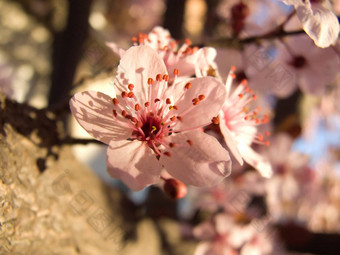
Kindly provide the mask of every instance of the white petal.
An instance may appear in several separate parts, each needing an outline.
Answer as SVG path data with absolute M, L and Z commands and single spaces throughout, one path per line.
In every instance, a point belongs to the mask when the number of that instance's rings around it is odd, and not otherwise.
M 269 162 L 263 158 L 260 154 L 256 153 L 250 146 L 240 144 L 239 143 L 238 148 L 242 155 L 244 160 L 250 165 L 257 169 L 263 177 L 270 178 L 272 175 L 272 168 Z
M 147 145 L 139 141 L 115 141 L 110 143 L 107 153 L 107 162 L 108 172 L 112 178 L 116 178 L 121 180 L 130 188 L 134 190 L 139 190 L 144 188 L 149 185 L 159 182 L 160 178 L 159 175 L 162 168 L 152 151 Z
M 157 52 L 148 46 L 135 46 L 128 49 L 125 53 L 119 64 L 116 77 L 115 84 L 118 94 L 121 94 L 122 91 L 128 91 L 127 85 L 133 83 L 134 87 L 133 91 L 137 98 L 138 98 L 145 102 L 148 95 L 148 78 L 156 79 L 156 75 L 159 74 L 163 75 L 168 73 L 164 62 L 157 53 Z
M 118 140 L 127 139 L 131 134 L 131 130 L 121 127 L 115 120 L 112 113 L 113 107 L 112 99 L 111 97 L 100 92 L 92 91 L 86 91 L 84 92 L 77 93 L 70 99 L 70 106 L 72 113 L 80 125 L 92 136 L 96 139 L 104 143 L 108 144 L 112 140 Z
M 220 144 L 217 139 L 200 131 L 192 131 L 183 133 L 175 134 L 169 137 L 170 141 L 179 145 L 167 150 L 171 153 L 171 157 L 163 156 L 160 157 L 160 161 L 168 172 L 173 176 L 186 184 L 197 186 L 211 186 L 217 184 L 230 174 L 231 170 L 231 163 L 229 154 Z M 191 140 L 194 144 L 191 146 L 187 145 L 187 140 Z

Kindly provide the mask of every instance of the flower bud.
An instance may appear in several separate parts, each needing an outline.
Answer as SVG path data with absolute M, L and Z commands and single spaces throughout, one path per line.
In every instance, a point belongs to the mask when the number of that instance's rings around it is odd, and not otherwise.
M 172 199 L 180 199 L 184 197 L 187 193 L 187 186 L 182 182 L 178 180 L 172 178 L 170 179 L 166 179 L 164 183 L 164 191 L 167 195 L 169 197 Z

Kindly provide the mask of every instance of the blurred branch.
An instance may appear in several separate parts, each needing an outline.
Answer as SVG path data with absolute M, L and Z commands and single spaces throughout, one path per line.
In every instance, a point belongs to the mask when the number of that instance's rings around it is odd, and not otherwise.
M 60 33 L 56 34 L 53 46 L 52 62 L 53 68 L 51 78 L 51 87 L 49 97 L 49 107 L 54 106 L 64 99 L 72 88 L 72 85 L 78 62 L 79 62 L 82 56 L 84 43 L 88 35 L 89 26 L 88 22 L 92 0 L 69 0 L 69 8 L 66 29 Z
M 167 0 L 166 3 L 166 11 L 164 16 L 164 20 L 163 24 L 164 28 L 168 29 L 173 37 L 174 38 L 178 39 L 182 39 L 183 35 L 183 25 L 185 8 L 186 0 Z

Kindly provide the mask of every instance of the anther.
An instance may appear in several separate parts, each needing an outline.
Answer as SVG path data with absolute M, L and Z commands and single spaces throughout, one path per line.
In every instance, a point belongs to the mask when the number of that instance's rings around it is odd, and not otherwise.
M 193 105 L 195 106 L 199 104 L 200 100 L 198 98 L 194 98 L 192 101 Z
M 169 76 L 166 74 L 163 75 L 163 80 L 168 81 L 169 80 Z
M 247 86 L 248 82 L 246 79 L 243 79 L 241 82 L 241 83 L 243 86 Z
M 212 121 L 212 123 L 216 125 L 219 124 L 219 120 L 220 122 L 219 117 L 220 116 L 215 116 L 217 117 L 213 117 L 211 121 Z
M 256 100 L 257 99 L 257 95 L 255 94 L 252 95 L 253 100 Z
M 186 38 L 184 41 L 186 44 L 190 46 L 192 43 L 190 39 Z
M 134 93 L 131 91 L 127 94 L 129 98 L 133 98 L 134 97 Z
M 198 96 L 198 99 L 201 101 L 205 99 L 205 95 L 202 94 Z
M 190 82 L 185 85 L 185 89 L 187 89 L 187 90 L 191 88 L 192 84 Z
M 140 106 L 139 104 L 135 104 L 135 110 L 138 111 L 139 111 L 141 107 Z
M 183 122 L 183 118 L 181 116 L 177 116 L 177 119 L 181 122 Z
M 174 117 L 173 115 L 170 119 L 171 121 L 175 121 L 176 119 L 175 115 Z
M 166 100 L 166 104 L 171 104 L 171 101 L 168 97 Z
M 170 157 L 171 155 L 171 153 L 167 151 L 163 153 L 164 155 Z
M 270 136 L 272 134 L 268 131 L 266 131 L 265 134 L 266 136 Z
M 148 78 L 148 85 L 152 85 L 154 82 L 155 81 L 151 78 Z
M 134 44 L 135 43 L 137 42 L 137 37 L 132 37 L 131 40 Z
M 116 118 L 117 116 L 117 111 L 115 110 L 113 110 L 113 114 Z
M 178 107 L 175 105 L 173 105 L 173 109 L 178 110 Z
M 127 115 L 127 113 L 124 109 L 121 114 L 122 114 L 123 117 L 126 117 Z
M 157 74 L 156 77 L 157 82 L 158 81 L 162 81 L 162 75 L 161 74 Z
M 172 148 L 176 146 L 176 144 L 174 143 L 169 143 L 169 146 Z
M 123 98 L 127 97 L 127 94 L 124 90 L 121 94 L 121 95 Z
M 266 146 L 269 146 L 270 144 L 270 142 L 268 141 L 266 141 L 264 142 Z
M 174 108 L 171 104 L 169 107 L 169 110 L 173 110 Z
M 119 103 L 118 99 L 117 98 L 113 98 L 112 101 L 114 105 L 118 105 Z
M 193 144 L 192 140 L 187 140 L 186 142 L 191 146 L 193 146 Z
M 147 107 L 150 105 L 150 102 L 145 102 L 144 106 Z
M 234 72 L 236 71 L 236 67 L 235 66 L 231 66 L 231 71 Z
M 137 127 L 140 128 L 144 125 L 143 124 L 141 121 L 138 121 L 136 124 Z
M 179 76 L 179 70 L 178 69 L 174 69 L 173 75 L 174 74 L 175 76 Z
M 160 101 L 159 97 L 158 99 L 157 97 L 154 101 L 154 103 L 156 103 Z
M 129 84 L 128 87 L 129 90 L 132 91 L 134 87 L 134 85 L 133 84 Z

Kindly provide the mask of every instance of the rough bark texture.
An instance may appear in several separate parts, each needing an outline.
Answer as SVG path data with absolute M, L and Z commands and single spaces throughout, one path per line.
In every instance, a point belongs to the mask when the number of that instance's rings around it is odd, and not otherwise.
M 124 255 L 143 254 L 153 255 L 164 254 L 192 254 L 194 246 L 189 244 L 180 245 L 179 226 L 169 219 L 160 219 L 156 221 L 147 216 L 137 217 L 138 213 L 137 208 L 128 201 L 119 191 L 107 186 L 89 169 L 74 159 L 69 146 L 58 146 L 47 147 L 42 146 L 36 131 L 24 135 L 9 121 L 4 98 L 1 98 L 0 126 L 2 133 L 0 137 L 0 254 L 30 254 L 35 255 L 46 254 L 120 254 Z M 164 251 L 164 238 L 175 253 Z M 8 103 L 6 107 L 14 107 Z M 17 119 L 21 116 L 11 116 Z M 45 167 L 41 167 L 42 161 Z M 162 238 L 160 231 L 164 234 Z

